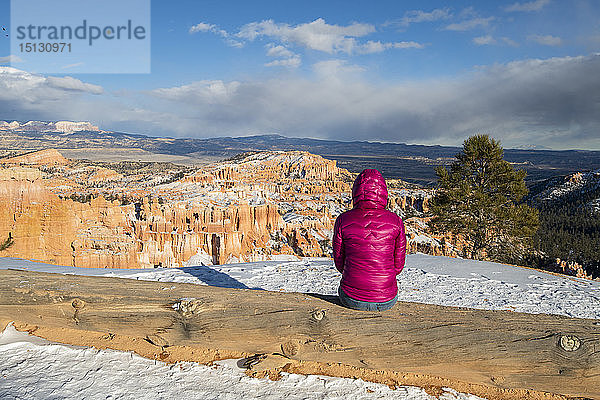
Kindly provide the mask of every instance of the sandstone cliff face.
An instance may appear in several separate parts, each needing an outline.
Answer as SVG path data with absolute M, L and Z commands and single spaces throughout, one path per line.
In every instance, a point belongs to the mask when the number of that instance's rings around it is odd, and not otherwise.
M 37 169 L 24 167 L 11 167 L 9 168 L 0 168 L 0 182 L 21 181 L 26 181 L 33 182 L 39 180 L 42 176 L 41 171 Z M 0 190 L 2 190 L 1 186 Z
M 11 168 L 0 170 L 0 229 L 0 237 L 3 241 L 7 236 L 13 238 L 13 244 L 0 254 L 4 256 L 13 256 L 30 258 L 42 260 L 63 265 L 72 265 L 71 258 L 70 243 L 75 234 L 76 227 L 73 214 L 66 203 L 47 191 L 41 181 L 39 170 L 20 168 Z
M 249 155 L 241 159 L 221 164 L 214 169 L 220 179 L 229 180 L 243 180 L 265 181 L 274 179 L 278 182 L 294 180 L 307 180 L 330 181 L 338 180 L 345 175 L 350 175 L 347 171 L 337 167 L 336 161 L 328 159 L 302 151 L 290 151 L 288 152 L 261 152 Z
M 66 133 L 72 133 L 82 131 L 100 131 L 99 126 L 95 126 L 88 122 L 83 122 L 61 121 L 57 121 L 54 125 L 55 131 Z
M 180 265 L 198 252 L 210 255 L 212 264 L 221 264 L 233 259 L 251 261 L 267 249 L 270 238 L 270 232 L 278 229 L 281 219 L 276 207 L 271 205 L 263 205 L 251 207 L 247 204 L 224 208 L 215 206 L 207 207 L 190 205 L 183 203 L 172 205 L 161 205 L 146 198 L 136 211 L 139 217 L 133 223 L 133 234 L 141 244 L 139 261 L 142 266 L 157 266 L 170 267 Z
M 87 204 L 60 198 L 45 188 L 36 169 L 28 171 L 5 169 L 0 171 L 0 202 L 6 206 L 0 209 L 0 238 L 13 237 L 14 243 L 0 255 L 39 259 L 57 264 L 83 267 L 138 268 L 161 266 L 166 267 L 182 266 L 190 257 L 202 251 L 212 256 L 212 263 L 222 263 L 230 259 L 251 260 L 267 249 L 271 231 L 279 228 L 281 218 L 275 206 L 265 205 L 251 207 L 247 204 L 228 208 L 187 207 L 181 204 L 163 205 L 146 197 L 139 203 L 124 205 L 106 200 L 101 196 L 94 198 Z
M 0 159 L 0 164 L 27 165 L 64 165 L 70 162 L 65 158 L 55 149 L 47 149 L 28 153 L 20 156 Z
M 347 171 L 337 167 L 335 162 L 304 152 L 269 152 L 249 155 L 238 159 L 205 167 L 172 182 L 164 177 L 123 175 L 105 167 L 51 164 L 40 169 L 16 167 L 0 169 L 0 203 L 8 205 L 0 210 L 0 239 L 11 237 L 14 243 L 0 255 L 33 258 L 59 264 L 83 267 L 133 268 L 174 267 L 182 266 L 192 258 L 207 264 L 264 260 L 281 256 L 330 256 L 332 228 L 336 217 L 351 206 L 350 192 L 352 177 Z M 427 209 L 428 193 L 416 190 L 395 189 L 390 191 L 390 207 L 400 213 L 417 214 Z M 408 218 L 409 250 L 437 254 L 451 253 L 451 247 L 423 234 L 423 223 L 417 218 L 412 222 Z
M 388 207 L 393 210 L 398 209 L 403 211 L 409 209 L 422 213 L 429 211 L 429 200 L 431 196 L 431 190 L 395 190 L 393 189 L 389 191 Z

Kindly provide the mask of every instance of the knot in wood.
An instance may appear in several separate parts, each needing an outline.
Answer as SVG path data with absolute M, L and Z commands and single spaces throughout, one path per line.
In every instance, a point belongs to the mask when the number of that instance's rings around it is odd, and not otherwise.
M 298 344 L 292 341 L 289 341 L 281 345 L 282 354 L 287 357 L 294 356 L 298 353 L 299 349 L 299 348 Z
M 200 312 L 202 308 L 203 302 L 200 300 L 192 298 L 186 299 L 181 299 L 172 306 L 174 310 L 180 313 L 184 316 L 190 316 L 196 314 Z
M 320 310 L 314 310 L 311 314 L 312 318 L 318 321 L 319 321 L 323 320 L 326 314 L 326 310 L 322 310 L 318 309 Z
M 575 351 L 579 349 L 581 344 L 581 342 L 579 338 L 574 335 L 561 335 L 559 340 L 559 344 L 562 349 L 569 352 Z
M 76 309 L 77 310 L 84 308 L 86 302 L 78 298 L 74 298 L 72 302 L 72 307 Z

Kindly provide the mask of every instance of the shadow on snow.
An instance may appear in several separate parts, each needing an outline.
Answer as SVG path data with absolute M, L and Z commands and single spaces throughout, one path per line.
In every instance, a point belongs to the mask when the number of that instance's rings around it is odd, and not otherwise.
M 224 288 L 247 289 L 251 289 L 262 290 L 259 288 L 251 288 L 234 278 L 222 272 L 216 270 L 207 266 L 195 266 L 193 267 L 181 267 L 180 270 L 195 277 L 208 285 Z

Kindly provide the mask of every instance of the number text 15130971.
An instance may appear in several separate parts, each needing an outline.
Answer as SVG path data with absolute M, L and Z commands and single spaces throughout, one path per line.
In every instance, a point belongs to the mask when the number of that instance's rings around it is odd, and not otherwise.
M 61 42 L 63 43 L 55 42 L 33 42 L 35 43 L 28 42 L 23 43 L 19 43 L 19 47 L 21 52 L 30 53 L 54 53 L 71 52 L 71 43 Z

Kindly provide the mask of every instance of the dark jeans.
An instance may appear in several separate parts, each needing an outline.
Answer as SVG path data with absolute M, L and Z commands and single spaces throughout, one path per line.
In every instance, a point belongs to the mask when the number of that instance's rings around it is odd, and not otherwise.
M 350 297 L 344 293 L 341 287 L 339 287 L 338 290 L 339 299 L 343 306 L 356 310 L 365 311 L 383 311 L 391 309 L 397 301 L 397 295 L 392 299 L 386 302 L 370 302 L 357 300 Z

